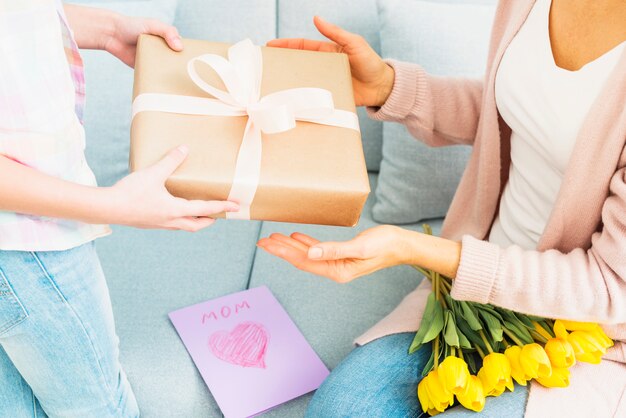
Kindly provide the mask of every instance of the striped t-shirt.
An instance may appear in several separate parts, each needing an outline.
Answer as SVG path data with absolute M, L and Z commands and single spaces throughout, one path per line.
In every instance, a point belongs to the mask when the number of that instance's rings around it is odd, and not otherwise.
M 68 26 L 60 0 L 0 0 L 0 154 L 22 164 L 52 176 L 76 183 L 95 186 L 96 180 L 85 159 L 85 135 L 82 123 L 85 95 L 83 64 L 71 31 Z M 57 219 L 0 211 L 0 250 L 17 250 L 40 251 L 69 249 L 110 233 L 108 226 L 87 224 L 71 220 Z M 15 187 L 24 187 L 19 180 L 15 178 Z

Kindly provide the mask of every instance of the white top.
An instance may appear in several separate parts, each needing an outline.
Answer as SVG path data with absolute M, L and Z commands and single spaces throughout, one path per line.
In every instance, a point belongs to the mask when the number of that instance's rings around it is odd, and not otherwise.
M 549 20 L 550 0 L 537 0 L 526 21 L 505 52 L 497 73 L 495 87 L 496 104 L 501 115 L 512 131 L 511 144 L 511 163 L 508 182 L 501 198 L 499 213 L 491 230 L 489 241 L 505 247 L 515 244 L 529 250 L 535 249 L 550 216 L 567 166 L 580 129 L 590 109 L 620 57 L 623 43 L 576 71 L 565 70 L 556 65 L 552 53 L 549 34 Z
M 81 121 L 84 98 L 84 82 L 82 62 L 75 42 L 66 22 L 61 0 L 0 0 L 0 154 L 43 173 L 76 183 L 95 186 L 97 182 L 84 157 L 85 134 Z M 0 211 L 0 250 L 26 250 L 30 251 L 63 250 L 77 246 L 109 233 L 109 227 L 102 225 L 92 225 L 70 220 L 57 219 Z M 15 187 L 24 187 L 19 178 L 15 180 Z

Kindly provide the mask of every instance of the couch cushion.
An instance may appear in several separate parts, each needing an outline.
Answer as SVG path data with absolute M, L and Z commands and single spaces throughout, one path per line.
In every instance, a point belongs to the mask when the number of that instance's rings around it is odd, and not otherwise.
M 342 285 L 312 274 L 300 271 L 285 262 L 260 250 L 256 253 L 249 287 L 265 285 L 273 292 L 327 366 L 332 369 L 351 351 L 354 339 L 395 308 L 402 298 L 419 284 L 421 277 L 412 267 L 403 266 L 387 269 Z M 266 237 L 275 232 L 286 234 L 298 231 L 308 234 L 320 240 L 343 240 L 351 238 L 363 230 L 378 225 L 371 217 L 373 195 L 369 198 L 357 228 L 348 228 L 263 222 L 260 237 Z M 311 395 L 307 395 L 269 412 L 266 416 L 287 417 L 303 416 L 304 410 Z M 429 221 L 436 234 L 440 231 L 441 219 Z M 372 187 L 376 185 L 376 174 L 369 174 Z M 410 225 L 406 228 L 421 230 L 421 225 Z
M 491 23 L 495 7 L 495 0 L 418 1 L 392 0 L 379 0 L 381 31 L 381 49 L 384 57 L 418 63 L 431 73 L 446 76 L 481 77 L 485 66 Z M 445 216 L 469 156 L 470 148 L 463 146 L 439 148 L 430 148 L 413 138 L 402 125 L 387 123 L 383 129 L 383 155 L 378 186 L 375 192 L 377 201 L 373 209 L 374 219 L 381 222 L 401 224 L 417 222 L 422 219 Z
M 276 36 L 276 0 L 256 0 L 252 3 L 248 0 L 179 0 L 178 7 L 174 23 L 183 37 L 223 42 L 236 42 L 249 37 L 256 44 L 263 45 L 269 40 Z
M 380 47 L 376 4 L 375 0 L 359 0 L 357 8 L 354 3 L 349 1 L 335 1 L 329 0 L 307 1 L 279 0 L 277 37 L 290 37 L 318 39 L 325 39 L 314 27 L 312 20 L 314 15 L 319 15 L 330 21 L 365 37 L 375 50 L 379 51 Z M 382 123 L 367 118 L 364 109 L 360 108 L 358 112 L 361 126 L 364 150 L 366 162 L 369 171 L 378 171 L 380 166 L 382 143 Z

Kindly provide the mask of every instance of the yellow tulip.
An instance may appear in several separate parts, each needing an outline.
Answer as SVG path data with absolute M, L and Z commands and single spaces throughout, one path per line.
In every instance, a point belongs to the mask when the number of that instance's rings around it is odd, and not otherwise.
M 575 364 L 576 360 L 574 350 L 571 344 L 567 340 L 560 338 L 551 338 L 545 345 L 545 350 L 552 365 L 557 368 L 568 368 Z
M 422 408 L 423 412 L 428 413 L 432 416 L 433 414 L 430 413 L 430 411 L 434 411 L 438 413 L 435 408 L 434 404 L 429 397 L 428 392 L 426 386 L 427 378 L 423 378 L 418 385 L 417 392 L 419 401 Z
M 457 394 L 458 401 L 466 408 L 479 413 L 484 408 L 485 402 L 485 395 L 482 381 L 476 376 L 470 375 L 468 378 L 467 383 L 463 391 Z
M 491 353 L 483 358 L 483 367 L 478 371 L 478 376 L 482 382 L 486 396 L 499 396 L 507 388 L 512 392 L 514 388 L 511 376 L 511 366 L 506 356 L 501 353 Z
M 594 333 L 586 331 L 578 330 L 579 331 L 574 331 L 568 335 L 568 342 L 572 345 L 576 359 L 579 361 L 595 364 L 599 364 L 603 355 L 605 354 L 606 350 L 604 342 Z
M 444 388 L 448 391 L 457 394 L 462 391 L 466 387 L 469 376 L 470 376 L 468 367 L 465 361 L 460 358 L 454 356 L 450 356 L 445 358 L 443 362 L 438 367 L 438 375 Z
M 544 386 L 549 388 L 554 387 L 565 387 L 569 386 L 569 377 L 570 373 L 568 368 L 558 368 L 554 367 L 552 370 L 552 373 L 550 377 L 542 378 L 536 378 L 537 382 Z
M 520 354 L 520 364 L 525 373 L 533 378 L 542 377 L 542 378 L 551 376 L 552 368 L 548 356 L 543 347 L 536 343 L 532 343 L 522 346 Z
M 527 381 L 532 380 L 532 376 L 527 375 L 524 371 L 520 363 L 520 359 L 521 347 L 516 345 L 508 347 L 505 351 L 505 355 L 509 361 L 511 366 L 511 377 L 519 384 L 526 387 Z
M 569 334 L 562 320 L 556 320 L 554 324 L 553 330 L 557 338 L 567 339 L 567 338 Z
M 594 330 L 590 332 L 594 335 L 604 348 L 609 348 L 613 346 L 614 344 L 613 340 L 608 337 L 605 333 L 602 328 L 598 326 L 595 330 Z
M 563 320 L 559 320 L 566 330 L 571 331 L 575 331 L 579 330 L 586 331 L 593 331 L 599 327 L 598 323 L 582 322 Z
M 425 385 L 427 396 L 436 411 L 442 412 L 454 403 L 454 395 L 443 386 L 439 377 L 436 369 L 428 373 L 425 379 L 426 380 Z

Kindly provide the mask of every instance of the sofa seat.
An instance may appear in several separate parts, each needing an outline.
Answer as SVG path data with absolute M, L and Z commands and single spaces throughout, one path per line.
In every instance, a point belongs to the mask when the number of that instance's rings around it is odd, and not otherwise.
M 366 229 L 378 224 L 371 219 L 372 198 L 369 198 L 358 227 L 348 228 L 247 221 L 219 221 L 212 227 L 196 234 L 162 231 L 147 231 L 121 227 L 114 228 L 114 234 L 98 241 L 97 247 L 109 284 L 120 342 L 121 361 L 135 392 L 144 417 L 220 417 L 221 413 L 167 316 L 170 311 L 248 288 L 266 285 L 273 292 L 327 366 L 332 369 L 351 351 L 354 339 L 393 309 L 409 291 L 418 285 L 420 277 L 412 268 L 405 266 L 388 269 L 343 285 L 298 270 L 256 248 L 255 244 L 259 237 L 276 232 L 288 233 L 301 231 L 322 240 L 338 240 L 347 239 Z M 306 395 L 268 412 L 265 417 L 302 417 L 311 395 Z M 440 229 L 441 219 L 430 222 L 436 231 Z M 372 188 L 376 183 L 376 174 L 370 174 Z M 412 229 L 419 229 L 420 225 L 406 225 Z

